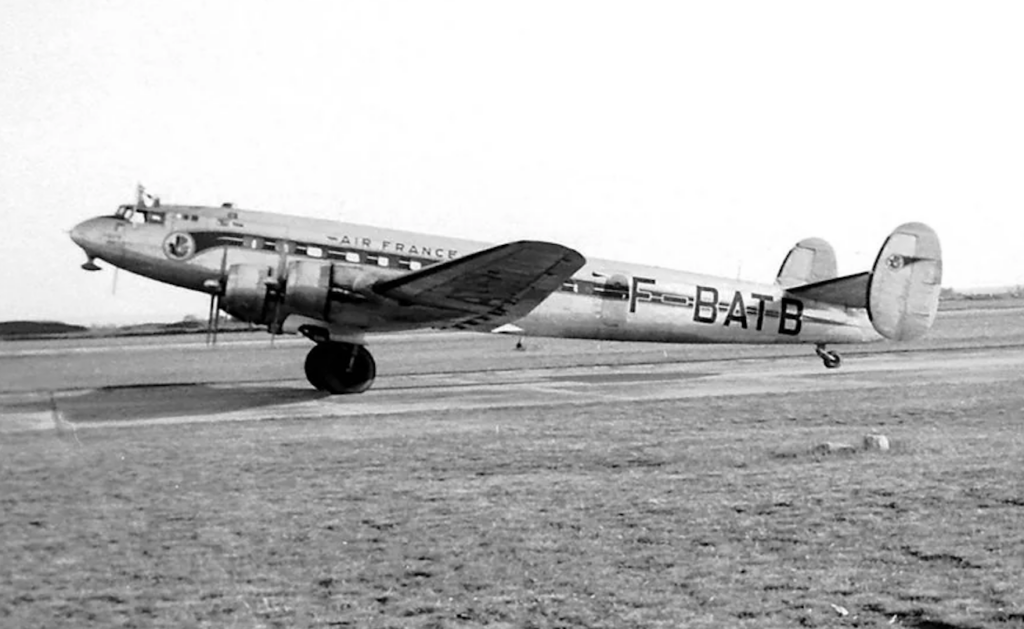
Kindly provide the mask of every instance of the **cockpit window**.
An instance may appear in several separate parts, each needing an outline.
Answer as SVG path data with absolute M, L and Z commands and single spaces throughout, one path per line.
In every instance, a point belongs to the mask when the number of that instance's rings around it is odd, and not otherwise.
M 130 205 L 121 205 L 115 213 L 116 217 L 125 219 L 130 220 L 133 215 L 135 210 L 134 206 Z

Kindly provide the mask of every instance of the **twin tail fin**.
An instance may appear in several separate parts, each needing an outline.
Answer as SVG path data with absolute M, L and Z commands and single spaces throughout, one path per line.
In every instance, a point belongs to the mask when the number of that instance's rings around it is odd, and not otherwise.
M 880 250 L 875 262 L 868 287 L 867 309 L 874 328 L 883 336 L 891 340 L 904 341 L 919 338 L 930 328 L 936 317 L 941 288 L 942 272 L 941 246 L 936 232 L 924 223 L 907 223 L 897 228 L 888 238 Z
M 930 328 L 936 317 L 941 286 L 942 270 L 941 246 L 934 230 L 925 224 L 916 222 L 900 225 L 888 237 L 879 252 L 871 271 L 836 278 L 834 253 L 828 243 L 819 239 L 807 239 L 797 244 L 786 257 L 776 281 L 792 296 L 848 308 L 865 308 L 876 331 L 888 340 L 905 341 L 918 339 Z

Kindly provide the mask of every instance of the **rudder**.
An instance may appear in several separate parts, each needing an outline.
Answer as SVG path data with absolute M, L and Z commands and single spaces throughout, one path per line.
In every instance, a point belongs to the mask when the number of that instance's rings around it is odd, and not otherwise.
M 913 340 L 922 336 L 931 326 L 936 316 L 941 288 L 942 265 L 940 244 L 936 232 L 924 223 L 907 223 L 896 228 L 883 244 L 873 267 L 868 289 L 868 313 L 875 330 L 887 339 L 899 341 Z

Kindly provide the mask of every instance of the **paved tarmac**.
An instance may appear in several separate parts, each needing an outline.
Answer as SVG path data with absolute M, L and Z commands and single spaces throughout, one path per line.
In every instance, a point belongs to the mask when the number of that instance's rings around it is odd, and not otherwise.
M 827 371 L 813 355 L 670 362 L 660 364 L 532 367 L 465 372 L 443 372 L 379 376 L 372 390 L 357 396 L 327 396 L 312 390 L 304 380 L 111 385 L 102 387 L 0 392 L 0 433 L 59 429 L 131 428 L 182 423 L 342 418 L 371 418 L 375 416 L 443 412 L 468 412 L 478 409 L 569 406 L 723 396 L 800 395 L 808 392 L 911 386 L 918 383 L 989 382 L 1015 379 L 1024 367 L 1024 349 L 1017 345 L 1004 347 L 957 347 L 905 352 L 848 355 L 840 369 Z

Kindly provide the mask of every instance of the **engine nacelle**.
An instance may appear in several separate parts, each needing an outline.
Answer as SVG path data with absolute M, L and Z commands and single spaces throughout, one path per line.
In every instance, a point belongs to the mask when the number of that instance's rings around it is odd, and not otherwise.
M 299 261 L 290 265 L 288 270 L 283 304 L 288 312 L 325 320 L 329 319 L 330 302 L 329 298 L 332 281 L 333 264 L 329 264 L 305 261 Z
M 268 304 L 268 286 L 273 283 L 272 267 L 252 265 L 232 265 L 228 270 L 225 280 L 224 294 L 221 299 L 221 308 L 232 316 L 242 320 L 260 324 L 268 323 L 272 315 L 272 305 Z
M 275 268 L 253 265 L 233 265 L 228 269 L 221 305 L 225 311 L 239 319 L 265 325 L 278 324 L 292 313 L 324 321 L 332 321 L 332 306 L 337 309 L 348 303 L 363 303 L 373 298 L 372 285 L 380 276 L 347 266 L 315 261 L 297 261 L 289 264 L 283 278 L 275 277 Z

